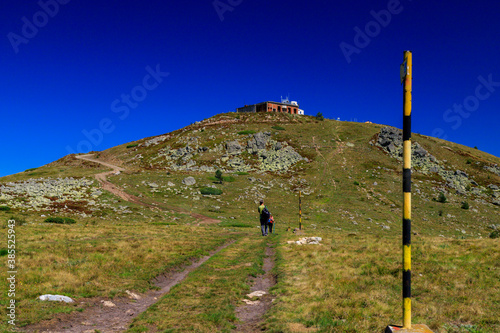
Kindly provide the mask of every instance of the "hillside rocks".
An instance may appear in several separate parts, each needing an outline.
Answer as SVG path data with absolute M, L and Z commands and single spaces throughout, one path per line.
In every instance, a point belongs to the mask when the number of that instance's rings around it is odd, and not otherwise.
M 211 148 L 199 146 L 200 141 L 198 137 L 183 137 L 179 139 L 185 146 L 177 149 L 173 149 L 169 146 L 159 150 L 158 154 L 153 160 L 163 160 L 166 164 L 167 168 L 176 171 L 190 171 L 207 172 L 212 173 L 219 169 L 224 172 L 238 172 L 263 171 L 284 172 L 299 161 L 308 161 L 285 142 L 279 142 L 272 140 L 270 132 L 258 132 L 260 133 L 250 134 L 245 144 L 237 140 L 229 140 L 222 144 L 216 144 Z M 210 165 L 206 165 L 207 161 L 201 157 L 206 153 L 211 153 L 213 160 Z M 214 140 L 216 138 L 212 136 L 208 139 Z
M 417 142 L 412 142 L 412 152 L 411 156 L 412 168 L 414 171 L 426 174 L 436 173 L 445 181 L 447 186 L 455 190 L 459 194 L 463 195 L 469 193 L 478 196 L 485 197 L 483 192 L 484 188 L 480 186 L 473 180 L 471 180 L 468 174 L 460 170 L 449 170 L 444 167 L 445 166 L 426 150 Z M 392 157 L 402 161 L 403 159 L 403 148 L 402 131 L 392 127 L 383 127 L 380 132 L 376 142 L 376 146 L 380 147 Z
M 95 181 L 84 178 L 76 179 L 71 177 L 62 179 L 61 178 L 53 179 L 49 178 L 45 179 L 32 179 L 21 182 L 11 182 L 0 186 L 0 200 L 5 200 L 10 207 L 15 208 L 32 208 L 38 211 L 42 206 L 50 205 L 54 202 L 91 200 L 100 196 L 103 192 L 91 186 Z

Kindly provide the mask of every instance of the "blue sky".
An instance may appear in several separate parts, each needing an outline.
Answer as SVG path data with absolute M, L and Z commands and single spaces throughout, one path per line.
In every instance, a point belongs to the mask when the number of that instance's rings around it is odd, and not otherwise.
M 0 176 L 43 165 L 70 153 L 104 149 L 141 138 L 169 132 L 219 113 L 231 111 L 240 106 L 268 100 L 278 100 L 282 94 L 299 101 L 306 114 L 314 115 L 321 111 L 325 117 L 402 126 L 402 88 L 398 77 L 404 50 L 413 50 L 413 132 L 441 137 L 500 156 L 500 146 L 495 135 L 500 123 L 500 69 L 498 57 L 500 46 L 498 40 L 500 3 L 496 1 L 461 2 L 455 1 L 288 1 L 240 0 L 132 1 L 54 0 L 28 1 L 4 0 L 0 6 L 1 38 L 0 49 L 0 108 L 2 113 L 1 132 L 4 139 Z

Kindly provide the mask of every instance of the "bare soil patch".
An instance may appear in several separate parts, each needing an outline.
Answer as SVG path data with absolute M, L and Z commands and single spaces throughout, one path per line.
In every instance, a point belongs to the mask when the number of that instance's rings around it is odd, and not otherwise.
M 276 278 L 271 272 L 274 266 L 275 249 L 267 246 L 264 260 L 263 269 L 265 273 L 255 278 L 250 292 L 261 291 L 267 292 L 266 294 L 260 297 L 258 301 L 251 304 L 247 304 L 240 306 L 236 309 L 236 316 L 242 322 L 237 326 L 236 331 L 245 333 L 261 331 L 261 326 L 264 314 L 271 308 L 273 299 L 269 293 L 269 289 L 276 284 Z
M 155 279 L 154 283 L 159 289 L 142 294 L 134 293 L 130 293 L 128 298 L 124 297 L 112 299 L 97 298 L 81 300 L 79 303 L 80 307 L 87 308 L 82 312 L 74 312 L 70 314 L 64 314 L 50 320 L 45 321 L 24 328 L 25 332 L 43 332 L 47 333 L 72 332 L 94 333 L 96 329 L 102 332 L 122 332 L 126 330 L 135 317 L 146 310 L 155 303 L 174 286 L 182 281 L 188 274 L 196 269 L 218 252 L 235 242 L 231 241 L 198 260 L 194 261 L 189 265 L 159 276 Z M 110 307 L 104 305 L 107 302 L 111 302 L 115 305 Z

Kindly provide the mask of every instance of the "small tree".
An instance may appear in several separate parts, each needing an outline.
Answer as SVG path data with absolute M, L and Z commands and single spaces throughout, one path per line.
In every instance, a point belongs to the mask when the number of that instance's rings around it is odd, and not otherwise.
M 441 203 L 446 203 L 447 201 L 447 199 L 444 193 L 442 192 L 441 191 L 438 197 L 437 201 Z
M 220 169 L 217 169 L 216 173 L 215 171 L 215 177 L 219 182 L 221 185 L 223 181 L 223 175 L 221 170 Z
M 316 119 L 322 121 L 324 120 L 324 117 L 321 112 L 318 112 L 316 116 Z
M 469 209 L 469 205 L 468 202 L 462 202 L 461 208 L 466 210 Z

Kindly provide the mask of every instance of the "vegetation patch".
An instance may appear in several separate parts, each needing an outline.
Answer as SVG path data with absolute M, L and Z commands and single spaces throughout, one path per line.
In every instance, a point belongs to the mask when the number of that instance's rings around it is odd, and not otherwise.
M 127 145 L 126 148 L 131 148 L 136 147 L 139 145 L 137 144 L 129 144 L 131 145 Z
M 45 219 L 44 222 L 48 223 L 63 224 L 75 224 L 76 222 L 74 219 L 65 217 L 49 217 Z
M 201 189 L 200 188 L 200 193 L 204 195 L 220 195 L 224 192 L 220 189 L 208 187 L 206 187 Z
M 277 126 L 272 126 L 272 129 L 283 131 L 287 130 L 284 128 L 284 127 L 276 125 Z
M 8 206 L 0 206 L 0 211 L 9 211 L 12 209 Z
M 237 134 L 241 135 L 245 135 L 254 134 L 257 132 L 253 130 L 244 130 L 237 133 Z
M 0 256 L 4 256 L 8 254 L 8 249 L 3 248 L 1 249 L 0 250 Z
M 38 167 L 34 168 L 30 168 L 25 170 L 24 172 L 28 172 L 33 171 L 38 169 Z
M 224 221 L 219 223 L 219 226 L 223 227 L 227 227 L 244 228 L 252 228 L 253 226 L 246 223 L 241 222 L 229 221 Z
M 152 222 L 151 225 L 178 225 L 177 223 L 173 222 Z

